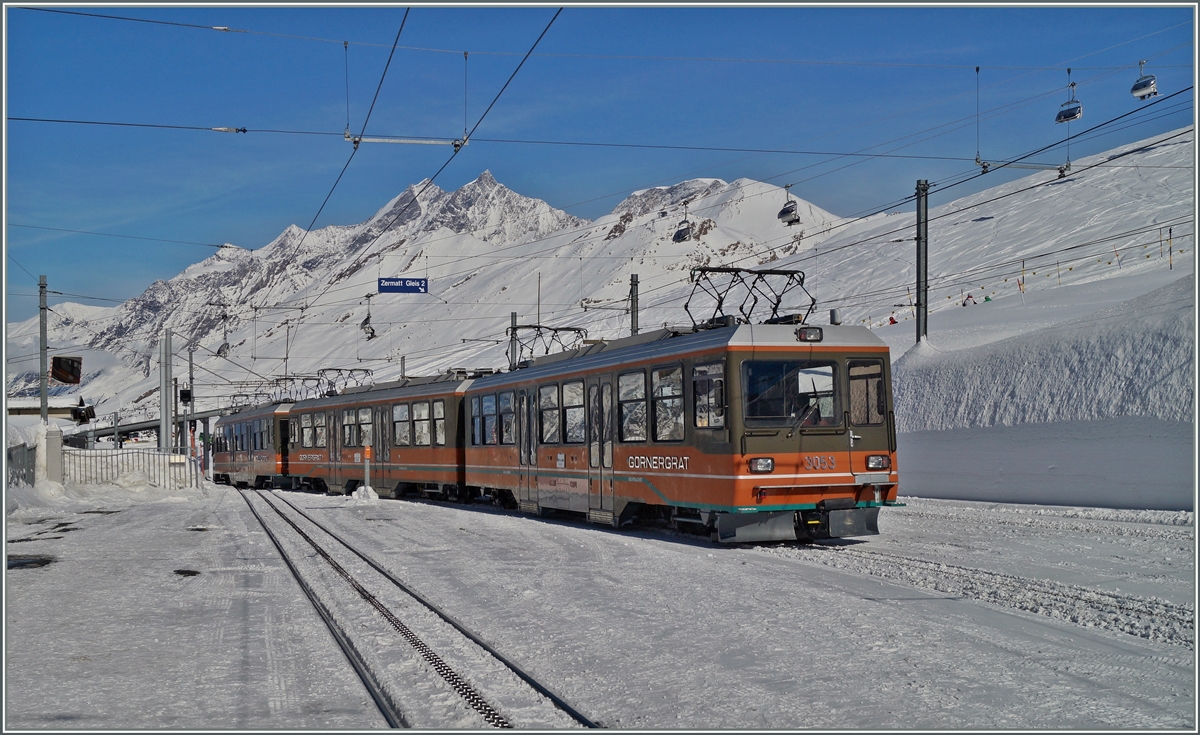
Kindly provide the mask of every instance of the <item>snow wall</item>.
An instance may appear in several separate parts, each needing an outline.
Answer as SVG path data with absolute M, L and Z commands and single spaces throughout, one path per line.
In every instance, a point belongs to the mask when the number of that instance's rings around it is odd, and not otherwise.
M 959 352 L 941 352 L 925 341 L 912 348 L 893 364 L 893 381 L 898 432 L 912 432 L 1072 421 L 1090 421 L 1125 416 L 1137 416 L 1192 423 L 1195 406 L 1194 277 L 1188 276 L 1157 290 L 1098 312 L 1032 333 Z

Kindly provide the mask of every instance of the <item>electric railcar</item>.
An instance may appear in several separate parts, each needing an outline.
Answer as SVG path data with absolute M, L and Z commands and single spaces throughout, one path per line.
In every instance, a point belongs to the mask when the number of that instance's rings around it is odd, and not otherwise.
M 349 492 L 370 473 L 370 484 L 397 498 L 407 492 L 428 492 L 465 500 L 483 498 L 530 513 L 573 512 L 589 521 L 618 527 L 651 518 L 710 534 L 720 543 L 876 535 L 879 508 L 897 503 L 896 445 L 888 347 L 867 328 L 836 325 L 737 324 L 728 318 L 721 326 L 681 333 L 661 330 L 539 358 L 509 372 L 471 375 L 461 372 L 353 390 L 334 396 L 245 410 L 219 420 L 214 468 L 227 482 Z

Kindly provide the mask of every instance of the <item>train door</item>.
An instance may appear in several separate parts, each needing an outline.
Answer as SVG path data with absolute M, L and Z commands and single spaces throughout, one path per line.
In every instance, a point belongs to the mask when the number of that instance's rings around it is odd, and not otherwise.
M 595 520 L 611 520 L 613 505 L 613 442 L 615 433 L 614 418 L 614 404 L 611 377 L 589 379 L 587 386 L 588 428 L 589 517 Z
M 849 387 L 849 447 L 851 455 L 852 470 L 857 474 L 866 473 L 890 473 L 891 467 L 868 467 L 867 455 L 889 455 L 894 449 L 894 417 L 888 409 L 887 383 L 883 359 L 875 358 L 847 359 L 847 368 Z
M 529 503 L 536 509 L 537 499 L 536 424 L 536 407 L 530 393 L 522 389 L 518 394 L 517 435 L 519 461 L 518 502 L 521 507 Z
M 289 420 L 286 416 L 278 420 L 277 442 L 279 447 L 280 465 L 280 474 L 286 477 L 290 475 L 289 466 L 289 454 L 291 438 Z

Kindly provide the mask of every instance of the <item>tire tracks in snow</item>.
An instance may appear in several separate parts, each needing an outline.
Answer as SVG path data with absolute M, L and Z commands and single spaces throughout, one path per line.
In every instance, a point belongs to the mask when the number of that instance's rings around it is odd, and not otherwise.
M 1031 612 L 1086 627 L 1102 629 L 1195 649 L 1194 607 L 1157 599 L 1099 590 L 1064 583 L 1005 574 L 974 568 L 836 545 L 770 549 L 804 561 L 870 575 L 905 584 L 969 598 L 1005 607 Z

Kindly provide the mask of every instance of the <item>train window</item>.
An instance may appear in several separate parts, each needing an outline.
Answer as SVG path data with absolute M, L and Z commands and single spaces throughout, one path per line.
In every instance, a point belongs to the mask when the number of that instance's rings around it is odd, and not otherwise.
M 652 370 L 652 399 L 654 434 L 655 441 L 681 441 L 684 437 L 683 395 L 683 376 L 681 366 Z
M 258 450 L 262 449 L 262 440 L 261 421 L 254 421 L 252 424 L 252 445 L 254 450 Z
M 420 446 L 429 446 L 431 442 L 430 419 L 430 407 L 428 402 L 417 402 L 412 404 L 412 410 L 414 429 L 414 444 Z
M 886 415 L 886 397 L 883 379 L 883 368 L 881 360 L 849 360 L 847 366 L 849 377 L 849 391 L 850 421 L 857 425 L 880 425 L 884 423 Z
M 515 445 L 515 404 L 513 392 L 503 392 L 498 395 L 498 409 L 500 417 L 500 444 Z
M 299 432 L 299 423 L 298 419 L 293 418 L 289 420 L 289 444 L 293 446 L 297 445 L 300 441 Z
M 602 419 L 604 440 L 602 458 L 603 468 L 613 468 L 613 431 L 612 420 L 613 394 L 611 382 L 605 382 L 602 386 Z
M 313 448 L 313 441 L 312 414 L 301 414 L 300 419 L 301 447 L 305 448 Z
M 326 416 L 323 412 L 313 414 L 314 443 L 316 447 L 321 448 L 327 447 L 328 441 L 327 439 Z
M 560 418 L 557 385 L 539 386 L 539 403 L 541 438 L 541 444 L 559 443 Z
M 409 446 L 411 442 L 410 407 L 406 403 L 392 406 L 393 436 L 395 446 Z
M 472 444 L 476 446 L 482 444 L 482 415 L 480 411 L 480 400 L 478 396 L 473 396 L 471 400 L 472 432 Z
M 643 442 L 647 440 L 647 416 L 645 376 L 642 371 L 620 375 L 618 379 L 618 398 L 620 418 L 620 440 L 624 442 Z
M 263 437 L 264 435 L 263 446 L 264 450 L 273 446 L 274 438 L 274 421 L 271 419 L 263 419 Z
M 591 385 L 588 389 L 588 402 L 591 412 L 591 417 L 589 423 L 589 466 L 594 468 L 600 466 L 600 457 L 602 417 L 598 385 Z
M 433 405 L 434 443 L 437 445 L 446 445 L 445 415 L 445 403 L 443 399 L 433 400 Z
M 583 444 L 586 440 L 586 410 L 584 406 L 584 386 L 583 381 L 564 383 L 562 387 L 562 399 L 565 422 L 564 442 L 574 444 Z
M 838 426 L 841 421 L 841 400 L 837 385 L 837 364 L 829 361 L 791 360 L 748 360 L 743 363 L 745 416 L 748 425 Z
M 355 409 L 345 409 L 342 414 L 342 443 L 343 447 L 353 447 L 358 445 L 357 438 L 357 431 L 358 427 L 356 422 L 357 418 Z
M 725 423 L 724 366 L 722 362 L 702 365 L 696 365 L 693 369 L 694 426 L 701 428 L 723 428 Z
M 361 447 L 369 447 L 373 446 L 373 433 L 372 408 L 358 408 L 359 438 Z
M 483 423 L 482 434 L 483 444 L 496 444 L 498 441 L 497 413 L 496 394 L 481 395 L 481 410 Z

